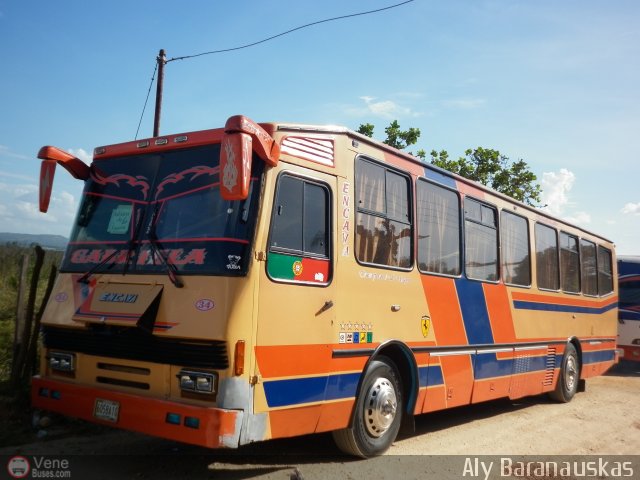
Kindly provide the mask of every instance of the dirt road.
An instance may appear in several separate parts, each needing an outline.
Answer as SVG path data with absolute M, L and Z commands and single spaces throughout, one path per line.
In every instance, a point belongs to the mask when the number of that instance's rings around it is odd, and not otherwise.
M 36 443 L 0 449 L 0 455 L 23 455 L 28 458 L 44 455 L 70 459 L 71 478 L 132 478 L 136 479 L 175 478 L 288 479 L 297 472 L 305 479 L 336 478 L 366 479 L 397 477 L 408 478 L 462 478 L 461 466 L 466 457 L 480 455 L 510 456 L 525 455 L 622 455 L 637 462 L 640 449 L 640 376 L 639 372 L 626 371 L 592 379 L 587 382 L 587 392 L 577 394 L 570 404 L 556 404 L 543 396 L 514 401 L 498 401 L 421 416 L 416 419 L 416 433 L 397 440 L 386 456 L 370 460 L 356 460 L 340 455 L 333 446 L 331 435 L 323 434 L 261 443 L 232 451 L 212 451 L 116 430 L 106 430 L 90 435 L 43 440 Z M 457 455 L 462 457 L 430 457 L 434 455 Z

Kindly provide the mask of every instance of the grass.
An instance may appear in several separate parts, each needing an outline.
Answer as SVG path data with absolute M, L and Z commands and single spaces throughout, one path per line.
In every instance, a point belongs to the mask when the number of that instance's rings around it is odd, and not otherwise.
M 13 358 L 15 321 L 16 315 L 20 266 L 23 255 L 29 255 L 28 278 L 27 283 L 29 283 L 33 271 L 35 256 L 33 247 L 24 247 L 14 244 L 0 245 L 0 426 L 0 446 L 20 444 L 35 438 L 34 430 L 31 425 L 31 410 L 29 396 L 30 385 L 28 381 L 12 387 L 9 383 Z M 38 284 L 38 292 L 34 309 L 38 309 L 45 290 L 50 270 L 52 265 L 59 265 L 62 257 L 62 252 L 48 250 L 45 254 L 45 259 Z M 29 284 L 23 287 L 28 292 Z

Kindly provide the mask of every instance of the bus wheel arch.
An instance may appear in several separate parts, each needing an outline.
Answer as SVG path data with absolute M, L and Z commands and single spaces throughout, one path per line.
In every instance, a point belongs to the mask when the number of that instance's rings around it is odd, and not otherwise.
M 575 337 L 568 340 L 565 349 L 561 364 L 555 389 L 548 394 L 554 400 L 561 403 L 569 403 L 579 390 L 581 385 L 582 357 L 582 350 L 579 342 Z
M 400 341 L 389 341 L 379 346 L 366 363 L 356 391 L 356 398 L 348 427 L 333 432 L 333 438 L 339 449 L 348 454 L 363 457 L 370 457 L 382 454 L 389 448 L 397 436 L 402 423 L 406 424 L 408 418 L 413 419 L 413 412 L 417 398 L 418 378 L 417 364 L 411 350 Z

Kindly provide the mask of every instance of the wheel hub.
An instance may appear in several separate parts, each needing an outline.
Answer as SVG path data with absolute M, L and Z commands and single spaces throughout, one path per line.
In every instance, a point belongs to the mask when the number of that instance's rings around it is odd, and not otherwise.
M 568 391 L 572 391 L 577 378 L 578 371 L 575 357 L 569 356 L 567 359 L 565 381 L 565 385 Z
M 368 433 L 377 438 L 383 435 L 391 426 L 396 415 L 397 407 L 397 399 L 395 389 L 389 380 L 385 378 L 377 378 L 367 393 L 364 411 L 365 423 Z

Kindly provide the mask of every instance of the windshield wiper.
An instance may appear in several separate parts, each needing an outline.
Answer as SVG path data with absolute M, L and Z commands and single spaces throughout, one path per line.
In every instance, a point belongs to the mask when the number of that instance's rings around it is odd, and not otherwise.
M 178 273 L 176 267 L 165 256 L 158 244 L 158 239 L 155 230 L 155 221 L 159 208 L 159 203 L 157 203 L 147 228 L 146 234 L 153 251 L 160 259 L 170 280 L 176 288 L 183 288 L 184 285 L 178 276 Z
M 80 277 L 77 281 L 79 283 L 89 283 L 89 278 L 99 269 L 106 264 L 116 256 L 121 250 L 116 249 L 109 255 L 104 258 L 97 264 Z M 107 269 L 108 270 L 112 268 L 115 263 L 115 258 L 110 264 Z
M 136 213 L 138 215 L 136 224 L 130 240 L 128 244 L 126 259 L 122 274 L 124 276 L 128 272 L 129 266 L 135 246 L 135 241 L 138 237 L 140 228 L 142 224 L 143 214 L 142 209 Z M 135 205 L 134 207 L 134 213 L 135 211 Z
M 111 261 L 111 262 L 106 270 L 110 270 L 115 264 L 117 260 L 113 258 L 121 251 L 116 249 L 111 254 L 104 258 L 97 264 L 80 277 L 77 281 L 79 283 L 89 283 L 89 278 L 102 267 Z M 123 275 L 126 275 L 132 252 L 134 248 L 136 239 L 141 225 L 142 215 L 140 212 L 134 231 L 128 243 L 127 250 L 126 261 L 123 270 Z

